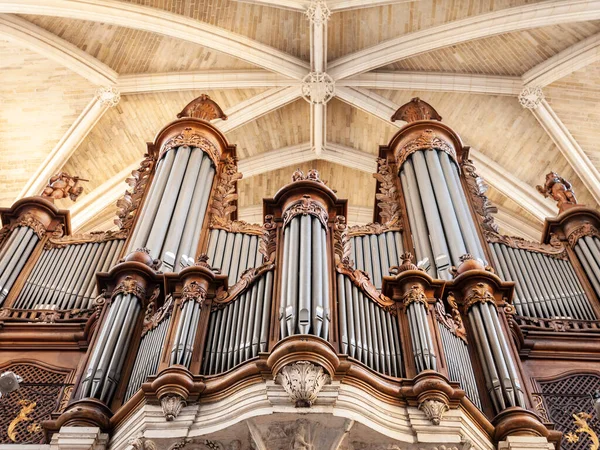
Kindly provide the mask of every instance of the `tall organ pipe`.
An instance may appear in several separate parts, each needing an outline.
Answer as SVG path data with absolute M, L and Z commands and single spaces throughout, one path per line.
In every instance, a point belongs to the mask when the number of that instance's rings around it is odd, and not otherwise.
M 600 239 L 596 236 L 585 236 L 577 241 L 574 247 L 575 252 L 587 275 L 597 296 L 600 297 Z
M 317 216 L 308 215 L 297 215 L 291 219 L 284 229 L 284 244 L 282 274 L 280 323 L 282 337 L 297 334 L 312 334 L 326 339 L 328 335 L 328 279 L 327 238 L 326 231 Z
M 24 226 L 20 226 L 13 229 L 10 234 L 0 252 L 0 306 L 3 304 L 19 274 L 39 241 L 39 237 L 31 228 Z

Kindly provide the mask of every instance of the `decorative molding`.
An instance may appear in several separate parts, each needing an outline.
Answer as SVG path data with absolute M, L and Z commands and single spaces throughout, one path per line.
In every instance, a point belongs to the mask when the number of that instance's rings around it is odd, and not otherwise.
M 559 259 L 567 260 L 568 258 L 564 245 L 553 232 L 550 236 L 550 240 L 549 244 L 546 244 L 534 242 L 518 237 L 502 235 L 493 232 L 485 231 L 483 232 L 488 243 L 498 243 L 508 246 L 512 248 L 525 250 L 538 253 L 542 253 Z
M 72 176 L 64 172 L 60 172 L 49 179 L 47 184 L 40 196 L 55 199 L 61 199 L 69 197 L 74 203 L 83 191 L 83 186 L 77 186 L 79 181 L 90 181 L 76 176 Z
M 357 286 L 368 297 L 387 312 L 396 316 L 396 303 L 378 290 L 376 288 L 371 281 L 368 273 L 359 269 L 354 269 L 350 264 L 342 263 L 336 264 L 336 271 L 350 278 L 353 284 Z
M 327 185 L 327 182 L 321 179 L 318 170 L 314 169 L 310 169 L 305 176 L 303 171 L 298 168 L 293 173 L 291 177 L 292 182 L 305 181 L 307 180 L 317 182 L 322 184 Z
M 348 236 L 348 228 L 346 222 L 346 217 L 338 215 L 336 216 L 333 228 L 335 262 L 337 263 L 343 263 L 350 264 L 351 245 Z
M 571 248 L 572 248 L 576 245 L 577 241 L 583 237 L 588 236 L 594 236 L 600 238 L 600 231 L 594 226 L 591 223 L 587 222 L 570 231 L 570 232 L 567 236 L 568 242 Z
M 103 231 L 93 232 L 86 234 L 80 234 L 65 236 L 58 238 L 51 237 L 45 244 L 45 249 L 58 248 L 63 248 L 70 245 L 75 245 L 89 243 L 98 243 L 120 239 L 125 239 L 128 233 L 123 230 L 116 231 Z
M 462 162 L 461 166 L 467 186 L 467 191 L 471 198 L 473 207 L 477 215 L 484 232 L 499 233 L 499 229 L 495 223 L 492 214 L 498 211 L 492 204 L 486 195 L 488 187 L 484 180 L 477 174 L 475 166 L 472 160 L 467 159 Z
M 308 361 L 298 361 L 291 364 L 284 366 L 276 376 L 275 381 L 283 387 L 296 407 L 309 407 L 313 405 L 317 398 L 318 394 L 326 383 L 330 383 L 330 376 L 324 372 L 323 368 Z
M 230 217 L 237 209 L 237 204 L 238 194 L 236 193 L 237 181 L 244 176 L 237 171 L 237 167 L 235 159 L 231 157 L 228 157 L 221 163 L 217 182 L 212 195 L 212 200 L 209 212 L 210 214 L 210 228 L 216 228 L 225 229 L 229 231 L 228 228 L 232 227 Z M 243 225 L 241 222 L 238 226 Z
M 196 281 L 192 281 L 192 282 L 185 284 L 182 290 L 181 303 L 180 305 L 183 309 L 184 304 L 189 301 L 193 301 L 199 303 L 201 309 L 207 296 L 207 291 L 201 284 Z
M 398 121 L 403 121 L 409 123 L 421 120 L 433 120 L 442 121 L 442 117 L 437 112 L 429 103 L 422 101 L 419 97 L 411 98 L 411 101 L 403 105 L 392 115 L 391 120 L 393 122 Z
M 402 297 L 402 300 L 404 307 L 408 307 L 412 303 L 422 303 L 427 309 L 427 298 L 423 289 L 422 285 L 412 285 L 404 294 Z
M 231 233 L 241 233 L 261 236 L 263 232 L 262 226 L 258 224 L 249 223 L 245 221 L 240 220 L 228 221 L 223 220 L 217 216 L 214 220 L 210 225 L 210 229 L 219 229 L 224 230 Z
M 160 401 L 164 417 L 165 417 L 166 421 L 172 421 L 177 418 L 181 411 L 183 407 L 187 405 L 186 401 L 180 396 L 175 394 L 168 394 L 161 397 Z
M 400 224 L 394 225 L 384 225 L 374 222 L 376 223 L 369 223 L 365 225 L 357 225 L 348 227 L 348 236 L 350 237 L 368 235 L 378 235 L 390 231 L 402 231 Z
M 562 212 L 570 205 L 577 205 L 577 200 L 571 184 L 566 180 L 554 172 L 549 172 L 546 176 L 544 185 L 537 185 L 536 188 L 545 198 L 552 197 L 557 203 L 560 212 Z
M 85 323 L 96 311 L 96 309 L 51 310 L 37 309 L 33 310 L 29 309 L 0 308 L 0 322 L 11 322 L 34 323 L 38 322 L 45 323 Z
M 195 133 L 192 127 L 186 127 L 181 133 L 171 138 L 165 143 L 161 152 L 161 156 L 170 150 L 182 146 L 188 146 L 192 148 L 198 148 L 204 151 L 212 160 L 217 167 L 221 156 L 220 150 L 209 140 L 205 136 Z
M 119 90 L 113 86 L 105 86 L 97 89 L 95 95 L 101 105 L 109 108 L 116 107 L 120 101 L 121 96 Z
M 564 333 L 587 333 L 600 334 L 600 322 L 596 320 L 591 321 L 587 320 L 581 320 L 561 318 L 549 319 L 520 316 L 515 314 L 511 316 L 511 321 L 524 331 L 532 331 L 539 332 L 546 331 Z
M 45 236 L 47 230 L 43 223 L 40 222 L 33 214 L 29 213 L 25 213 L 16 220 L 16 221 L 11 224 L 11 231 L 16 228 L 21 226 L 31 228 L 37 236 L 41 239 Z
M 397 183 L 397 168 L 394 164 L 390 164 L 385 158 L 378 158 L 378 168 L 377 173 L 373 175 L 379 183 L 379 193 L 376 193 L 377 205 L 380 210 L 380 215 L 384 224 L 388 226 L 396 226 L 401 227 L 400 222 L 401 214 L 399 194 Z
M 433 400 L 429 399 L 424 401 L 419 404 L 419 409 L 424 412 L 428 419 L 435 425 L 439 425 L 445 413 L 449 410 L 449 406 L 445 403 L 437 400 Z
M 119 209 L 117 212 L 117 218 L 113 221 L 120 229 L 126 232 L 131 232 L 135 218 L 142 199 L 151 176 L 155 168 L 156 160 L 152 155 L 146 153 L 138 169 L 131 172 L 132 177 L 126 179 L 129 189 L 125 191 L 124 196 L 116 202 Z
M 397 166 L 400 168 L 409 156 L 418 151 L 425 150 L 432 150 L 436 149 L 447 153 L 454 161 L 458 163 L 455 151 L 449 143 L 443 139 L 437 136 L 433 129 L 426 129 L 416 138 L 410 141 L 395 154 Z
M 290 204 L 283 214 L 283 227 L 285 228 L 292 219 L 298 215 L 311 215 L 317 218 L 326 230 L 329 216 L 327 211 L 319 202 L 314 200 L 308 195 L 303 195 L 302 198 Z
M 326 72 L 310 72 L 302 79 L 301 92 L 302 97 L 309 103 L 312 105 L 324 105 L 335 96 L 335 82 Z
M 120 294 L 125 295 L 133 295 L 139 299 L 142 300 L 146 298 L 146 290 L 143 285 L 139 280 L 128 275 L 129 276 L 124 277 L 121 281 L 113 291 L 111 298 L 113 298 Z
M 206 94 L 201 94 L 201 95 L 187 104 L 179 114 L 177 114 L 177 118 L 191 117 L 207 121 L 211 121 L 217 119 L 227 120 L 227 116 L 218 104 L 214 101 Z
M 226 290 L 225 289 L 219 290 L 212 307 L 219 308 L 223 308 L 228 303 L 236 299 L 241 294 L 250 288 L 263 274 L 272 270 L 275 268 L 275 264 L 271 261 L 267 261 L 262 265 L 256 268 L 250 268 L 243 272 L 239 280 L 232 286 Z
M 172 313 L 174 302 L 172 296 L 169 295 L 166 299 L 164 304 L 154 313 L 155 303 L 153 302 L 149 302 L 145 317 L 144 318 L 142 331 L 141 335 L 142 337 L 147 333 L 155 328 L 164 320 L 170 317 Z
M 259 241 L 259 252 L 263 257 L 263 263 L 271 262 L 271 263 L 275 262 L 276 256 L 276 252 L 277 226 L 272 215 L 266 215 L 260 240 Z
M 470 288 L 470 292 L 465 296 L 464 303 L 464 307 L 465 311 L 469 311 L 470 308 L 476 304 L 481 303 L 486 303 L 490 302 L 495 305 L 494 298 L 490 291 L 490 288 L 488 284 L 479 281 L 476 285 Z
M 525 86 L 520 93 L 518 97 L 519 102 L 522 107 L 531 110 L 537 109 L 545 97 L 541 87 Z

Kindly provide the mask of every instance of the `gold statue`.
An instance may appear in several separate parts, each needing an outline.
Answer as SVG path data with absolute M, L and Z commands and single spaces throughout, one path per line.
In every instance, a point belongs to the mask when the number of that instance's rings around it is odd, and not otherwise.
M 537 185 L 536 188 L 544 197 L 552 197 L 557 203 L 559 208 L 559 212 L 563 212 L 565 210 L 571 205 L 576 205 L 577 201 L 571 184 L 566 180 L 554 172 L 551 172 L 546 175 L 546 180 L 544 185 Z
M 68 197 L 74 202 L 83 191 L 83 187 L 77 185 L 79 181 L 90 181 L 76 176 L 72 176 L 63 171 L 49 178 L 47 186 L 44 189 L 41 195 L 42 197 L 46 197 L 54 199 L 60 199 Z

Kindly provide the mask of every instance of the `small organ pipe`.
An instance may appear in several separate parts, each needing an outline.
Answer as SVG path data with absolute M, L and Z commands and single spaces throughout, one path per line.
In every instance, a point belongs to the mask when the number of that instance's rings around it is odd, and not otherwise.
M 321 276 L 322 276 L 322 294 L 317 303 L 322 309 L 322 315 L 318 322 L 322 323 L 322 329 L 317 329 L 318 335 L 327 340 L 329 336 L 330 313 L 329 304 L 329 270 L 327 241 L 327 237 L 325 229 L 321 229 L 320 233 L 321 233 L 322 250 L 321 255 L 322 259 L 321 266 L 323 268 Z
M 224 274 L 229 274 L 230 266 L 231 266 L 232 254 L 233 250 L 238 246 L 234 246 L 234 244 L 236 239 L 236 235 L 227 233 L 226 237 L 225 250 L 224 249 L 223 261 L 221 266 L 221 272 Z
M 382 275 L 381 258 L 377 241 L 377 235 L 370 235 L 365 237 L 369 239 L 371 258 L 374 275 L 373 278 L 375 286 L 382 286 Z
M 242 238 L 242 242 L 240 256 L 237 266 L 237 271 L 231 273 L 232 279 L 236 281 L 240 279 L 241 274 L 245 271 L 247 267 L 254 267 L 248 265 L 250 242 L 252 238 L 250 235 L 244 234 Z
M 307 214 L 300 217 L 300 247 L 299 258 L 300 256 L 299 269 L 298 320 L 298 327 L 301 334 L 308 334 L 310 327 L 311 304 L 310 291 L 312 278 L 311 267 L 311 238 L 312 236 L 310 222 L 311 218 Z
M 281 285 L 281 305 L 279 313 L 280 327 L 280 334 L 282 338 L 286 336 L 286 325 L 287 323 L 286 310 L 288 295 L 288 277 L 290 262 L 290 258 L 291 254 L 290 249 L 290 236 L 291 232 L 289 227 L 283 231 L 284 235 L 284 242 L 282 262 L 281 273 L 282 280 Z
M 354 318 L 354 324 L 356 344 L 356 358 L 364 362 L 363 359 L 366 354 L 364 341 L 363 340 L 365 336 L 365 329 L 364 325 L 362 312 L 360 306 L 359 306 L 358 289 L 356 286 L 350 286 L 352 294 L 352 305 L 351 310 L 355 311 Z M 346 283 L 347 290 L 349 285 L 351 284 L 349 279 Z
M 8 279 L 5 284 L 5 289 L 0 297 L 0 304 L 1 304 L 13 285 L 27 261 L 38 241 L 37 235 L 33 234 L 30 238 L 26 248 L 25 248 L 21 257 L 12 271 Z

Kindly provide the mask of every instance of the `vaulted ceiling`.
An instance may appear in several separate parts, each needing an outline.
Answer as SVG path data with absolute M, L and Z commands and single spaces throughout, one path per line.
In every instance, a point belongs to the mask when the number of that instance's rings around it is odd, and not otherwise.
M 8 205 L 22 196 L 39 194 L 49 176 L 62 170 L 89 180 L 76 203 L 62 202 L 72 213 L 74 228 L 80 231 L 110 228 L 116 209 L 115 203 L 126 187 L 124 180 L 142 158 L 146 143 L 192 99 L 206 92 L 223 108 L 230 119 L 215 123 L 238 148 L 239 166 L 245 177 L 240 183 L 240 218 L 260 222 L 262 197 L 272 196 L 288 180 L 294 168 L 317 168 L 340 197 L 349 198 L 351 224 L 371 221 L 375 190 L 374 172 L 379 145 L 386 144 L 402 124 L 389 121 L 394 109 L 416 96 L 430 102 L 470 148 L 478 170 L 490 185 L 489 196 L 499 209 L 497 220 L 504 232 L 537 239 L 545 216 L 556 214 L 556 206 L 534 189 L 551 169 L 571 181 L 580 202 L 597 208 L 600 200 L 600 25 L 600 0 L 577 1 L 473 0 L 138 0 L 132 2 L 113 0 L 55 0 L 41 4 L 36 0 L 0 0 L 0 186 L 0 204 Z M 302 79 L 311 72 L 327 72 L 335 84 L 333 98 L 324 103 L 302 97 Z M 535 109 L 522 108 L 518 96 L 525 87 L 542 89 L 544 97 Z M 114 108 L 100 102 L 96 89 L 111 86 L 120 92 L 120 101 Z

